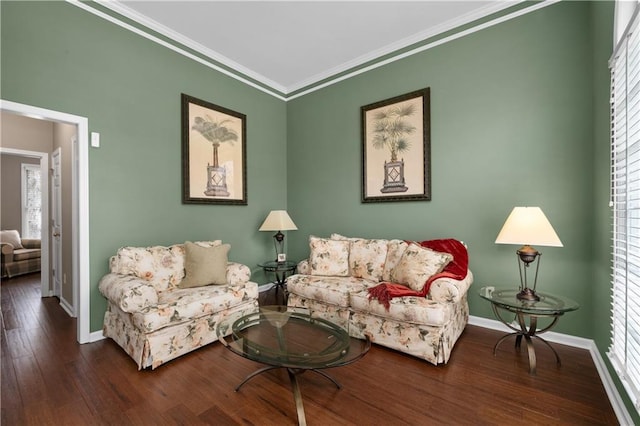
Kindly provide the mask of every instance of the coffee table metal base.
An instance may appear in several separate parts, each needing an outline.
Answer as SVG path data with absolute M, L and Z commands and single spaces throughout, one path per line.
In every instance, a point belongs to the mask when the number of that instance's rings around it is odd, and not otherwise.
M 283 306 L 262 306 L 259 310 L 240 317 L 229 317 L 218 324 L 217 333 L 220 341 L 232 352 L 266 366 L 250 374 L 236 387 L 236 392 L 250 380 L 260 374 L 277 368 L 285 368 L 290 379 L 299 425 L 306 425 L 306 421 L 301 391 L 297 376 L 307 371 L 312 371 L 328 379 L 339 389 L 342 385 L 322 370 L 348 365 L 362 358 L 368 351 L 371 345 L 369 337 L 362 340 L 350 337 L 346 330 L 339 326 L 322 318 L 312 317 L 307 309 L 303 312 Z
M 235 389 L 236 393 L 247 382 L 256 376 L 265 372 L 275 369 L 286 368 L 289 377 L 291 382 L 298 419 L 298 424 L 301 426 L 306 426 L 306 419 L 300 387 L 296 376 L 307 371 L 312 371 L 324 377 L 332 382 L 338 389 L 342 389 L 342 385 L 332 377 L 323 371 L 316 369 L 297 369 L 278 366 L 268 366 L 255 371 L 247 376 Z

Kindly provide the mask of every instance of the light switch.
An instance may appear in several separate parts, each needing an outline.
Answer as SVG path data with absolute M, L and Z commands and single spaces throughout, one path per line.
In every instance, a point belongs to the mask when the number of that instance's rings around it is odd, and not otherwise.
M 96 132 L 91 132 L 91 146 L 96 148 L 100 147 L 100 134 Z

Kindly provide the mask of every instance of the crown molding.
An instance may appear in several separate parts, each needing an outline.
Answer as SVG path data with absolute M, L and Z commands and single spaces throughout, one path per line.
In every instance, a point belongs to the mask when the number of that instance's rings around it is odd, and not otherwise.
M 203 45 L 166 26 L 143 15 L 116 0 L 93 0 L 97 3 L 158 33 L 190 49 L 199 53 L 212 60 L 236 71 L 243 75 L 259 82 L 270 88 L 282 93 L 287 93 L 287 88 L 272 80 L 262 75 Z
M 405 58 L 430 49 L 465 36 L 482 30 L 553 4 L 560 2 L 562 0 L 545 0 L 526 8 L 518 10 L 490 20 L 441 38 L 433 40 L 413 49 L 393 55 L 385 59 L 381 59 L 369 65 L 363 66 L 341 75 L 335 75 L 325 81 L 311 85 L 298 91 L 287 92 L 287 100 L 292 100 L 342 81 Z
M 559 2 L 561 0 L 544 0 L 537 2 L 528 2 L 524 0 L 507 0 L 492 4 L 394 43 L 390 44 L 286 87 L 250 69 L 139 13 L 117 1 L 109 0 L 94 0 L 90 2 L 83 2 L 79 0 L 65 0 L 69 3 L 157 43 L 219 72 L 284 101 L 292 100 L 363 73 L 473 33 Z M 509 12 L 508 9 L 517 7 L 515 11 Z
M 239 70 L 234 69 L 205 55 L 202 57 L 192 52 L 202 53 L 188 47 L 179 45 L 178 42 L 163 34 L 158 33 L 175 43 L 168 42 L 157 36 L 150 33 L 148 28 L 142 29 L 128 23 L 118 17 L 102 11 L 93 6 L 79 0 L 64 0 L 68 3 L 84 10 L 154 42 L 186 57 L 202 64 L 208 67 L 281 100 L 286 101 L 285 94 L 272 87 L 262 85 L 260 81 L 249 76 L 242 75 Z M 101 5 L 102 1 L 94 1 L 95 4 Z M 108 6 L 107 9 L 111 10 Z M 136 20 L 135 22 L 140 25 Z
M 312 86 L 322 81 L 330 79 L 335 76 L 358 67 L 407 48 L 411 46 L 452 30 L 489 16 L 524 2 L 526 0 L 506 0 L 485 7 L 445 22 L 429 29 L 417 33 L 411 36 L 397 41 L 372 51 L 327 70 L 287 87 L 286 93 L 291 93 L 306 87 Z

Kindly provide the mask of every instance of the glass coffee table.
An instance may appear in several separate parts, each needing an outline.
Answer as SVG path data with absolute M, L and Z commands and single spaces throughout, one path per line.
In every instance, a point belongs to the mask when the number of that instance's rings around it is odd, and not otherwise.
M 550 348 L 554 354 L 558 367 L 561 363 L 559 356 L 553 347 L 543 338 L 538 336 L 555 326 L 561 316 L 568 312 L 576 310 L 580 307 L 577 302 L 565 297 L 544 292 L 536 292 L 540 299 L 539 301 L 531 301 L 517 299 L 518 289 L 496 289 L 492 287 L 484 287 L 480 289 L 479 294 L 482 298 L 491 302 L 494 314 L 499 320 L 514 332 L 504 336 L 495 344 L 493 352 L 495 357 L 498 346 L 506 339 L 512 336 L 516 336 L 515 346 L 519 349 L 522 339 L 524 338 L 528 353 L 529 365 L 529 371 L 530 375 L 536 375 L 536 355 L 532 339 L 536 338 Z M 501 315 L 501 310 L 514 314 L 518 327 L 512 325 L 513 320 L 506 319 Z M 538 318 L 550 318 L 551 322 L 546 326 L 538 329 Z
M 303 403 L 297 376 L 309 370 L 330 380 L 338 388 L 342 388 L 338 382 L 322 370 L 346 365 L 356 361 L 364 356 L 370 348 L 370 341 L 351 338 L 343 328 L 321 318 L 313 318 L 303 311 L 288 310 L 286 306 L 263 306 L 256 312 L 233 320 L 221 321 L 217 330 L 220 341 L 233 352 L 243 357 L 268 365 L 249 375 L 236 387 L 236 391 L 255 376 L 273 369 L 282 368 L 287 370 L 291 383 L 299 425 L 306 425 Z

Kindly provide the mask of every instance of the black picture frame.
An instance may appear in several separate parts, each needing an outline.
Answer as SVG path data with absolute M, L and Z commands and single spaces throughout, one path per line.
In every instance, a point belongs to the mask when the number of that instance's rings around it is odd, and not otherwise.
M 182 149 L 182 204 L 247 205 L 246 128 L 246 115 L 182 93 L 181 100 Z
M 362 159 L 362 203 L 409 201 L 431 201 L 430 114 L 430 88 L 428 87 L 361 107 Z

